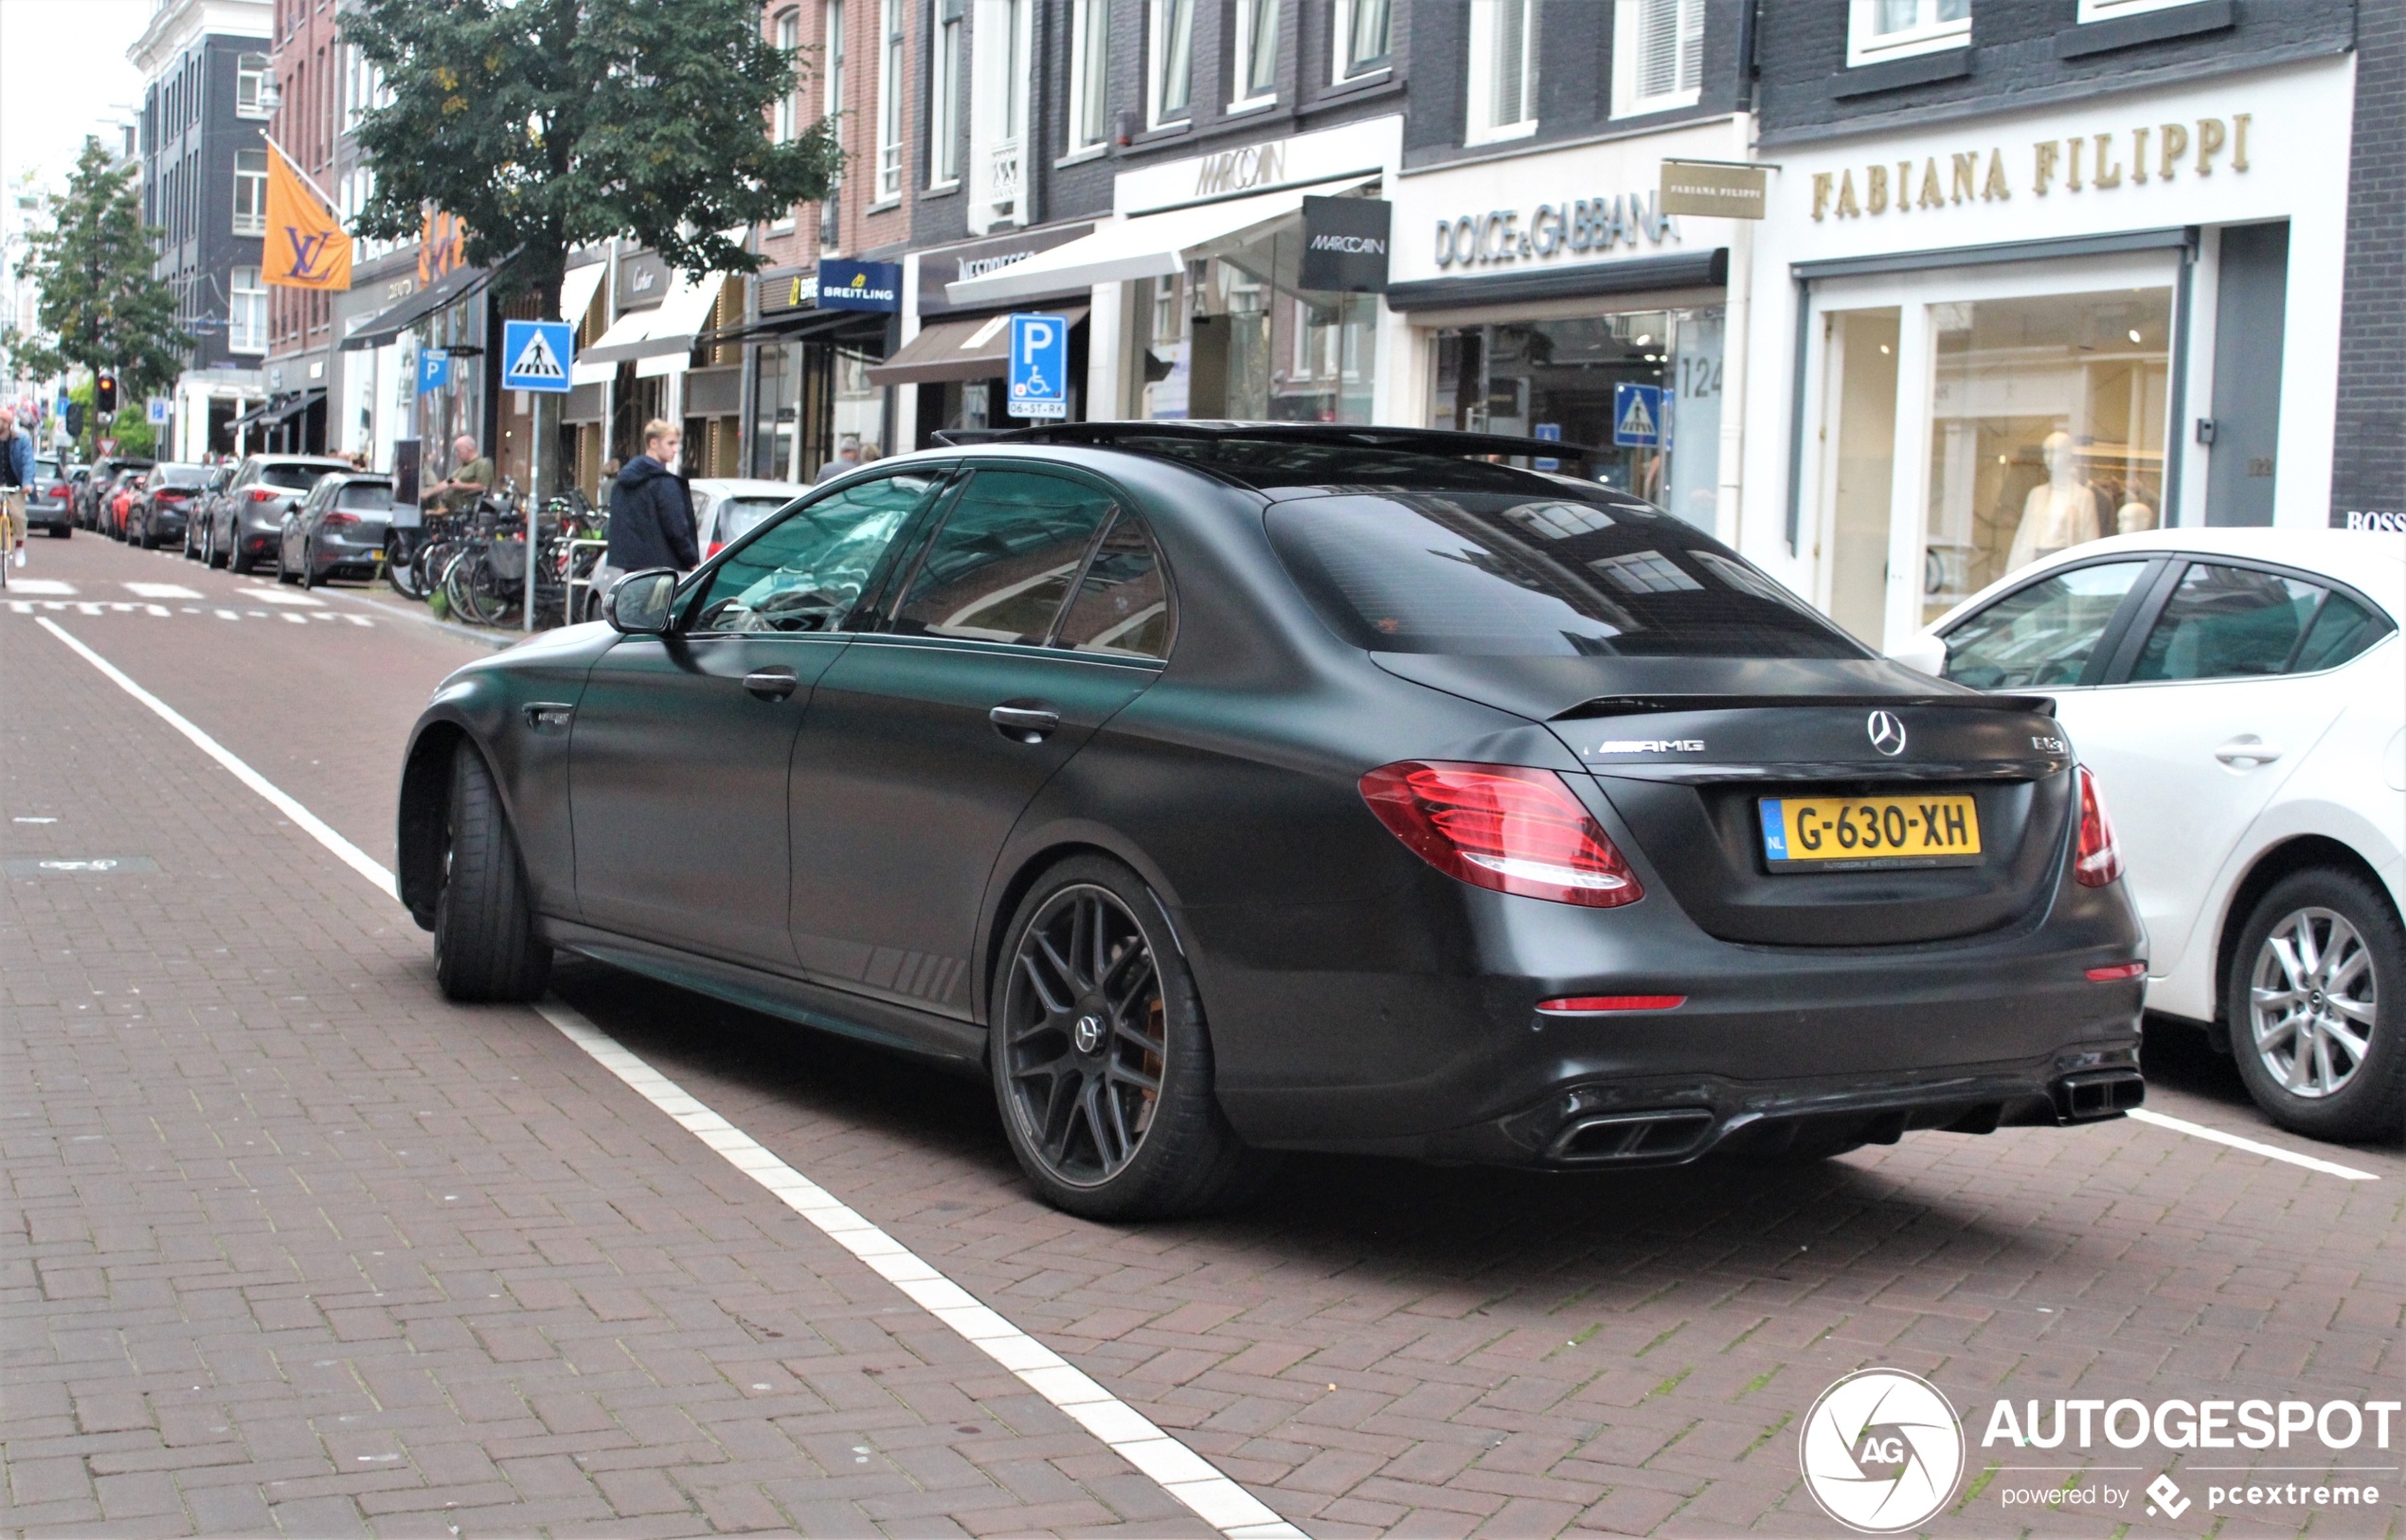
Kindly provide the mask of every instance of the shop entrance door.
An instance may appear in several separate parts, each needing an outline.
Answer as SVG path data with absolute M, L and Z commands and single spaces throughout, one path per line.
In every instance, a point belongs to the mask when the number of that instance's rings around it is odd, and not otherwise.
M 2221 232 L 2216 329 L 2212 437 L 2208 461 L 2206 520 L 2207 525 L 2269 527 L 2273 522 L 2280 394 L 2282 384 L 2289 225 L 2286 222 L 2230 227 Z
M 1830 584 L 1828 614 L 1854 636 L 1875 648 L 1882 645 L 1885 628 L 1896 443 L 1900 307 L 1826 313 L 1828 386 L 1825 399 L 1835 405 L 1824 421 L 1824 488 L 1826 560 Z

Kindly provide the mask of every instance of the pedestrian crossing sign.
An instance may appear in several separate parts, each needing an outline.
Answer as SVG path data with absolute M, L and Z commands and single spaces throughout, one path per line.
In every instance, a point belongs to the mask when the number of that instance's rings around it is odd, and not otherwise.
M 511 319 L 505 322 L 503 387 L 566 394 L 571 389 L 570 369 L 574 355 L 573 329 L 567 322 Z
M 1666 437 L 1663 420 L 1663 395 L 1661 387 L 1621 382 L 1615 385 L 1613 441 L 1618 446 L 1650 448 L 1661 448 Z

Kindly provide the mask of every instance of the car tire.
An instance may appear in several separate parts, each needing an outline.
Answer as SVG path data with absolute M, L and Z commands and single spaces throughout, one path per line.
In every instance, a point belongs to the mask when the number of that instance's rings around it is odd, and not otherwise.
M 277 554 L 276 572 L 276 580 L 279 585 L 292 585 L 299 581 L 298 575 L 292 571 L 286 564 L 286 551 L 284 542 L 279 538 Z
M 214 525 L 205 534 L 203 560 L 206 567 L 211 569 L 222 569 L 227 564 L 224 553 L 219 550 L 216 539 Z
M 442 886 L 437 901 L 434 932 L 437 980 L 447 997 L 460 1002 L 528 1001 L 540 997 L 548 981 L 553 951 L 538 935 L 519 850 L 496 786 L 480 752 L 464 741 L 455 750 L 446 831 Z
M 2293 1133 L 2331 1140 L 2395 1139 L 2406 1135 L 2406 928 L 2381 890 L 2354 872 L 2313 868 L 2281 879 L 2257 902 L 2239 936 L 2225 985 L 2225 1019 L 2236 1065 L 2253 1100 L 2276 1124 Z
M 299 581 L 304 590 L 311 590 L 320 586 L 323 581 L 319 575 L 314 551 L 305 543 L 302 554 L 302 563 Z
M 1212 1048 L 1199 996 L 1160 905 L 1137 873 L 1107 858 L 1079 855 L 1048 870 L 1021 901 L 1008 929 L 991 995 L 990 1070 L 1003 1122 L 1014 1155 L 1041 1199 L 1066 1211 L 1097 1221 L 1159 1219 L 1233 1206 L 1260 1191 L 1277 1158 L 1242 1143 L 1216 1101 Z
M 253 569 L 252 562 L 242 553 L 239 532 L 230 536 L 224 565 L 229 572 L 237 576 L 249 576 Z

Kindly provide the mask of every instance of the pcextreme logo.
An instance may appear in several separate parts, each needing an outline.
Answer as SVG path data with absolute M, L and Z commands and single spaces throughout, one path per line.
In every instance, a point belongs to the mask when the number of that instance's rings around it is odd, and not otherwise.
M 1954 1495 L 1966 1463 L 1966 1444 L 1959 1420 L 1944 1395 L 1930 1383 L 1901 1370 L 1867 1369 L 1841 1378 L 1825 1390 L 1809 1410 L 1800 1433 L 1800 1466 L 1809 1492 L 1831 1517 L 1858 1531 L 1884 1535 L 1913 1529 L 1939 1512 Z

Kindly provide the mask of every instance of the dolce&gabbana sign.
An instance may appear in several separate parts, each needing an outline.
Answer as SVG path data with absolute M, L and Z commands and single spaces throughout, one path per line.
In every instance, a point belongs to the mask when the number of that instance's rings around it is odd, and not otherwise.
M 1680 239 L 1676 217 L 1661 211 L 1658 192 L 1574 200 L 1567 204 L 1540 203 L 1523 219 L 1520 209 L 1496 209 L 1436 222 L 1434 255 L 1436 267 L 1483 266 L 1546 259 L 1565 253 L 1601 255 L 1625 242 L 1633 249 Z

